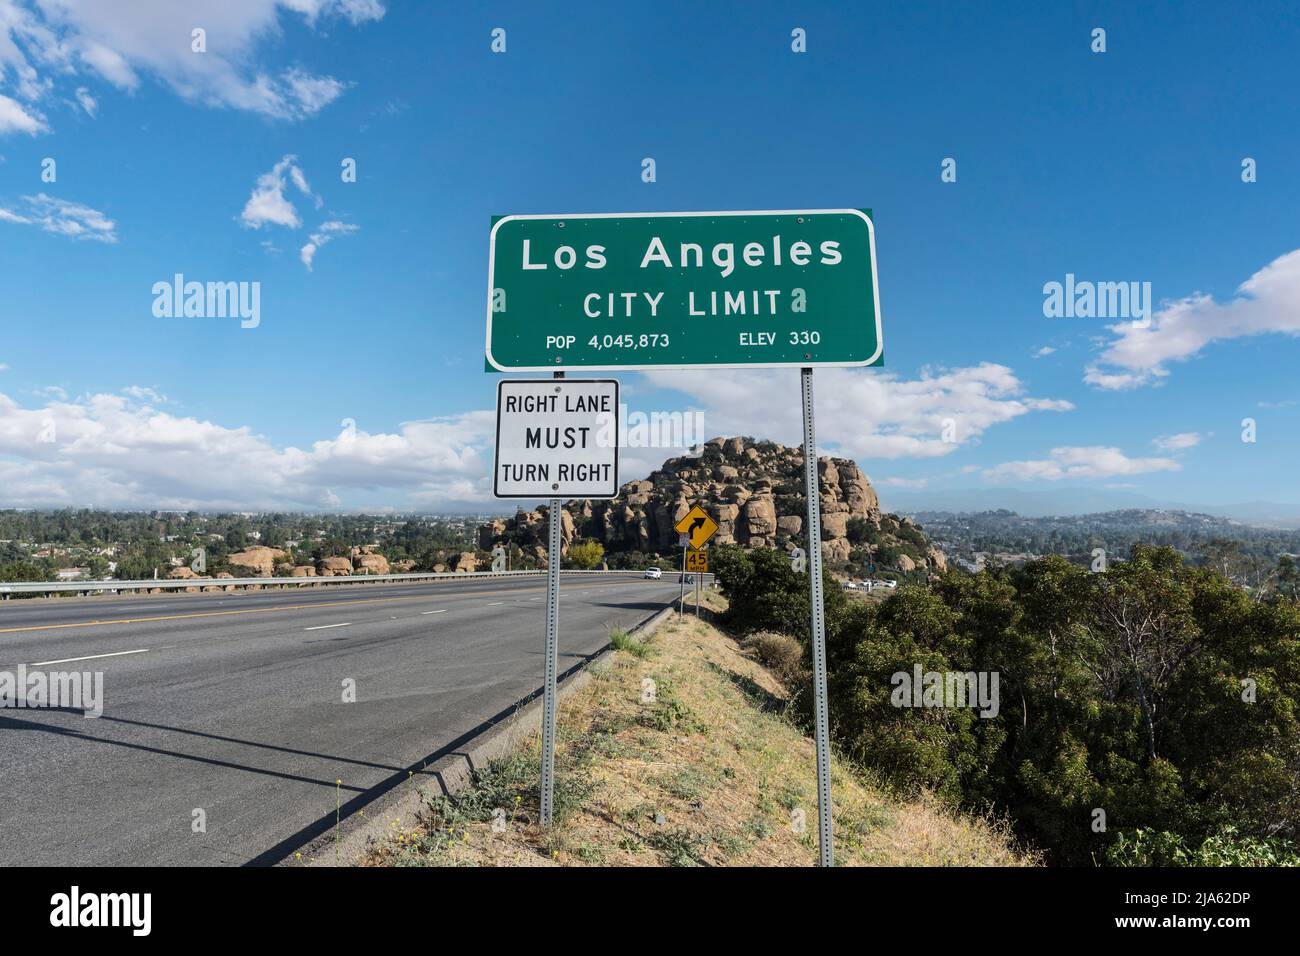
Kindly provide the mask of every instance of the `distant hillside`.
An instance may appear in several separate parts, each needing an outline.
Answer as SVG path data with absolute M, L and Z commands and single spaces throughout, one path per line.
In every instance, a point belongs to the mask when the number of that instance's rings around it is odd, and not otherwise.
M 1131 511 L 1180 511 L 1226 518 L 1262 527 L 1300 529 L 1300 503 L 1254 501 L 1219 505 L 1173 500 L 1127 490 L 1065 484 L 1047 489 L 1029 489 L 1009 487 L 955 489 L 890 489 L 886 497 L 888 506 L 900 513 L 916 515 L 922 513 L 975 513 L 1006 508 L 1024 517 L 1045 517 Z
M 1094 549 L 1103 548 L 1111 558 L 1125 558 L 1136 544 L 1172 546 L 1196 565 L 1212 567 L 1238 583 L 1253 586 L 1272 583 L 1278 574 L 1289 579 L 1287 555 L 1300 554 L 1300 531 L 1264 528 L 1213 515 L 1178 510 L 1128 509 L 1070 516 L 1032 517 L 1005 510 L 970 512 L 923 511 L 913 514 L 949 557 L 969 558 L 976 553 L 1026 555 L 1060 554 L 1081 563 L 1090 563 Z
M 718 438 L 706 442 L 700 455 L 672 458 L 646 478 L 625 483 L 614 500 L 577 500 L 566 503 L 563 530 L 564 553 L 575 538 L 598 541 L 609 555 L 654 557 L 676 555 L 678 537 L 673 525 L 699 503 L 720 525 L 713 544 L 735 544 L 747 549 L 804 547 L 806 522 L 802 448 L 739 437 Z M 910 519 L 881 513 L 875 490 L 854 461 L 822 457 L 818 463 L 823 555 L 831 567 L 850 572 L 889 568 L 903 574 L 944 566 L 944 558 Z M 516 544 L 535 560 L 545 560 L 546 528 L 544 508 L 485 523 L 480 529 L 480 547 L 487 550 L 500 543 Z

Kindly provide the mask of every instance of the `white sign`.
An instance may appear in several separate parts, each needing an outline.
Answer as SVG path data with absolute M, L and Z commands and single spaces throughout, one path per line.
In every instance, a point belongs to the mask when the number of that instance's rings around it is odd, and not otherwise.
M 618 426 L 619 392 L 617 380 L 535 379 L 499 381 L 497 405 L 497 437 L 494 464 L 494 495 L 501 498 L 614 498 L 618 491 Z

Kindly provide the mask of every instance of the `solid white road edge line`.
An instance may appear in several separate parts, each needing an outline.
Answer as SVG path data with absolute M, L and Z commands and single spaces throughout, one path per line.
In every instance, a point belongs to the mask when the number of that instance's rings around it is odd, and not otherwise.
M 312 631 L 320 629 L 326 629 L 345 626 L 351 626 L 351 622 L 345 622 L 347 623 L 342 623 L 309 627 L 303 629 L 306 631 Z

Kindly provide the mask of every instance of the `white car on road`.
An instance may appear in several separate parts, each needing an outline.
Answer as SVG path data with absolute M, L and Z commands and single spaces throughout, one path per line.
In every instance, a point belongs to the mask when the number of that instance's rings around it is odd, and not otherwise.
M 655 567 L 645 569 L 644 576 L 643 574 L 644 579 L 660 579 L 662 576 L 662 569 Z

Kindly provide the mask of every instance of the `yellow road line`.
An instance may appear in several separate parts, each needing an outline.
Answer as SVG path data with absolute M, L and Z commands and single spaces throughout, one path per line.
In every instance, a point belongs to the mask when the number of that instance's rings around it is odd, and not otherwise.
M 457 592 L 453 594 L 397 596 L 269 607 L 186 613 L 138 618 L 112 619 L 83 622 L 4 628 L 0 628 L 0 634 L 142 623 L 246 614 L 266 613 L 306 609 L 348 606 L 396 601 L 406 601 L 478 596 L 486 594 L 501 594 L 499 590 Z M 627 582 L 620 581 L 597 584 L 596 587 L 610 587 Z M 545 585 L 529 585 L 517 590 L 525 590 Z

